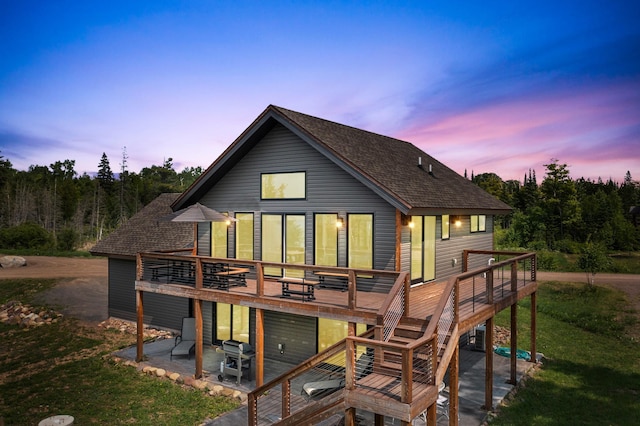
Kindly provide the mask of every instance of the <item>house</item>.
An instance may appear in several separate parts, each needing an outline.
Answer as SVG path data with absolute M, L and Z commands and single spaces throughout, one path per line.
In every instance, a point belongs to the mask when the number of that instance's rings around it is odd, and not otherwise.
M 257 419 L 258 399 L 268 394 L 263 381 L 265 359 L 275 359 L 296 365 L 305 362 L 306 368 L 328 363 L 327 354 L 342 350 L 345 392 L 326 403 L 326 410 L 346 410 L 353 421 L 356 408 L 374 410 L 377 417 L 392 416 L 406 424 L 427 408 L 432 419 L 439 385 L 450 362 L 455 364 L 457 339 L 474 325 L 487 320 L 488 339 L 495 311 L 514 305 L 520 298 L 535 294 L 535 255 L 508 254 L 513 258 L 503 261 L 493 250 L 494 216 L 509 213 L 511 208 L 410 143 L 270 105 L 170 207 L 175 211 L 200 203 L 228 216 L 230 221 L 196 223 L 194 255 L 167 252 L 168 244 L 146 244 L 137 255 L 135 298 L 138 326 L 138 358 L 142 359 L 142 324 L 157 320 L 148 296 L 162 296 L 165 311 L 196 318 L 196 376 L 202 375 L 202 346 L 234 340 L 248 342 L 256 349 L 256 394 L 250 397 L 250 419 Z M 387 380 L 401 380 L 397 386 L 369 386 L 370 393 L 358 394 L 357 383 L 366 376 L 370 379 L 387 370 Z M 375 354 L 375 365 L 364 374 L 348 374 L 358 368 L 354 355 Z M 285 402 L 277 416 L 295 424 L 296 419 Z M 397 329 L 402 325 L 423 334 L 402 336 Z M 495 275 L 502 274 L 501 292 L 494 296 Z M 397 389 L 381 397 L 370 392 L 381 388 Z M 110 274 L 117 275 L 121 259 L 115 259 Z M 474 300 L 474 307 L 463 308 L 461 300 Z M 386 353 L 395 351 L 393 360 L 385 361 Z M 98 246 L 93 252 L 110 253 Z M 183 239 L 173 248 L 184 248 Z M 387 404 L 377 403 L 389 396 Z
M 194 243 L 193 226 L 187 223 L 164 222 L 162 218 L 172 213 L 171 205 L 179 197 L 179 193 L 166 193 L 160 195 L 108 236 L 97 243 L 90 251 L 94 255 L 108 257 L 108 316 L 132 321 L 136 321 L 136 299 L 135 288 L 136 266 L 136 256 L 138 252 L 171 250 L 182 248 L 191 251 Z M 157 294 L 149 294 L 146 303 L 146 323 L 152 326 L 179 330 L 183 316 L 190 316 L 188 300 L 172 298 L 168 296 Z

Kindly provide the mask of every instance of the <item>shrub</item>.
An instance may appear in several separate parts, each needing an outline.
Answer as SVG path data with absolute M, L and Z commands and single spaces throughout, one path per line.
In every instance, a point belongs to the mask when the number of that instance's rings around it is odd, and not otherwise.
M 67 228 L 60 232 L 57 236 L 57 241 L 56 246 L 58 250 L 67 251 L 72 251 L 74 250 L 78 240 L 78 235 L 73 229 Z
M 53 247 L 53 237 L 44 228 L 32 222 L 28 222 L 20 225 L 0 230 L 0 248 L 9 249 L 47 249 Z

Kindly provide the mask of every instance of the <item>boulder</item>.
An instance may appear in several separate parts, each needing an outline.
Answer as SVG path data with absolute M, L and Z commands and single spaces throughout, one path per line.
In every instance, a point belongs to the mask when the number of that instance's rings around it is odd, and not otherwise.
M 26 259 L 23 258 L 18 256 L 2 256 L 4 257 L 0 257 L 0 266 L 4 268 L 20 267 L 25 266 L 26 266 Z

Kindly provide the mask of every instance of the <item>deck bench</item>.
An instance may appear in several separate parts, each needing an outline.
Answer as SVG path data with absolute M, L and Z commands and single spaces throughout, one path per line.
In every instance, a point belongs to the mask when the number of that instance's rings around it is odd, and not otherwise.
M 315 300 L 314 287 L 319 284 L 319 281 L 304 278 L 282 277 L 277 280 L 282 284 L 282 297 L 288 298 L 292 296 L 301 296 L 303 301 L 308 301 Z M 300 286 L 300 289 L 291 289 L 292 284 Z

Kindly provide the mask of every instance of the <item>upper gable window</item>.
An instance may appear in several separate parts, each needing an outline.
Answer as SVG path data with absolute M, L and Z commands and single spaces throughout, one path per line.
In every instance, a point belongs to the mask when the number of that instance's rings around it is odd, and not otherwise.
M 474 232 L 485 232 L 486 230 L 486 215 L 471 215 L 470 220 L 471 229 L 469 230 L 473 233 Z
M 261 175 L 261 199 L 265 200 L 274 199 L 306 199 L 306 172 L 291 172 L 289 173 L 270 173 Z

